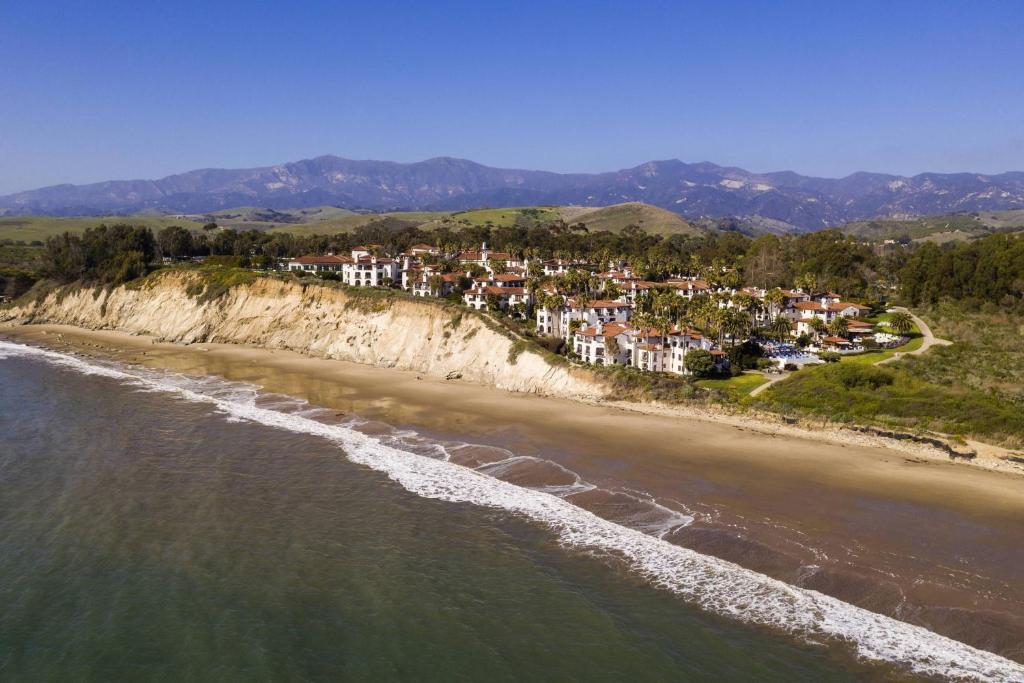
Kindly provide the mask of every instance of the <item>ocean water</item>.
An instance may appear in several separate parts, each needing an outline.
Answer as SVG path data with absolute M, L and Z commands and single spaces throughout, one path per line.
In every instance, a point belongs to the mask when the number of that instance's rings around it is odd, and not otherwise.
M 219 379 L 194 379 L 0 342 L 0 680 L 438 680 L 825 681 L 960 676 L 977 680 L 1024 681 L 1022 666 L 925 631 L 668 543 L 661 536 L 689 522 L 686 516 L 637 499 L 610 499 L 585 510 L 572 499 L 602 494 L 567 470 L 493 448 L 455 441 L 440 442 Z

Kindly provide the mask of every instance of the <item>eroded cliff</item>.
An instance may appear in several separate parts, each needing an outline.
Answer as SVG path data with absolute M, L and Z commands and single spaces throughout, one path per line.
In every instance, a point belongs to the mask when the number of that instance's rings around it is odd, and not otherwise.
M 528 350 L 472 312 L 437 302 L 305 284 L 268 277 L 248 278 L 229 287 L 195 271 L 164 271 L 130 285 L 111 289 L 65 288 L 34 302 L 0 312 L 0 320 L 28 323 L 61 323 L 93 329 L 112 329 L 178 343 L 221 342 L 290 350 L 314 356 L 419 372 L 436 377 L 460 375 L 463 380 L 511 391 L 587 399 L 602 398 L 606 389 L 588 372 L 556 363 Z

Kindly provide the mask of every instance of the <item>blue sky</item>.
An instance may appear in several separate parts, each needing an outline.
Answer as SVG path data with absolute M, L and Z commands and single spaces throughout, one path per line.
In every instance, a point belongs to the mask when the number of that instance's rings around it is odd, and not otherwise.
M 492 165 L 567 171 L 612 170 L 654 159 L 706 160 L 759 171 L 788 170 L 836 177 L 858 170 L 894 172 L 1024 170 L 1024 2 L 667 2 L 663 3 L 545 2 L 293 2 L 0 2 L 0 193 L 65 182 L 80 183 L 115 178 L 152 178 L 196 168 L 267 165 L 325 154 L 409 162 L 448 154 Z

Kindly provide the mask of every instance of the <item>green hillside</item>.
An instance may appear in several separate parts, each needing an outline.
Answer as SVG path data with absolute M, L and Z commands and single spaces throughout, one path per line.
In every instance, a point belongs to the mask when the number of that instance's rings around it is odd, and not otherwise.
M 573 224 L 584 223 L 591 232 L 600 231 L 617 232 L 630 225 L 636 225 L 651 233 L 663 235 L 681 234 L 688 235 L 700 235 L 706 231 L 674 213 L 645 203 L 631 202 L 594 209 L 582 209 L 582 207 L 563 207 L 563 213 L 565 221 Z
M 903 220 L 889 219 L 880 219 L 852 222 L 839 227 L 844 233 L 867 240 L 879 240 L 907 238 L 917 241 L 930 241 L 943 242 L 968 240 L 999 232 L 1009 232 L 1024 231 L 1024 210 L 1010 210 L 1010 211 L 966 213 L 923 217 Z

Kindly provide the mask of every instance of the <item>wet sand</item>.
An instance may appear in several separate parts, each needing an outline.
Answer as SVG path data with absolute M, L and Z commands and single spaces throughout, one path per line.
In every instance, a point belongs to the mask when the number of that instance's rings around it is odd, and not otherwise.
M 154 343 L 148 338 L 58 326 L 0 328 L 0 334 L 21 341 L 196 375 L 212 374 L 260 385 L 267 391 L 304 397 L 314 404 L 412 429 L 427 436 L 485 444 L 558 464 L 602 488 L 570 499 L 579 506 L 598 511 L 620 504 L 614 493 L 621 490 L 695 517 L 694 523 L 675 532 L 668 540 L 913 623 L 1021 661 L 1024 655 L 1024 478 L 890 449 L 783 436 L 775 428 L 757 429 L 509 393 L 466 384 L 421 378 L 410 373 L 305 357 L 294 353 L 214 344 L 183 346 Z M 561 474 L 530 468 L 507 475 L 527 480 L 548 478 L 556 485 Z

